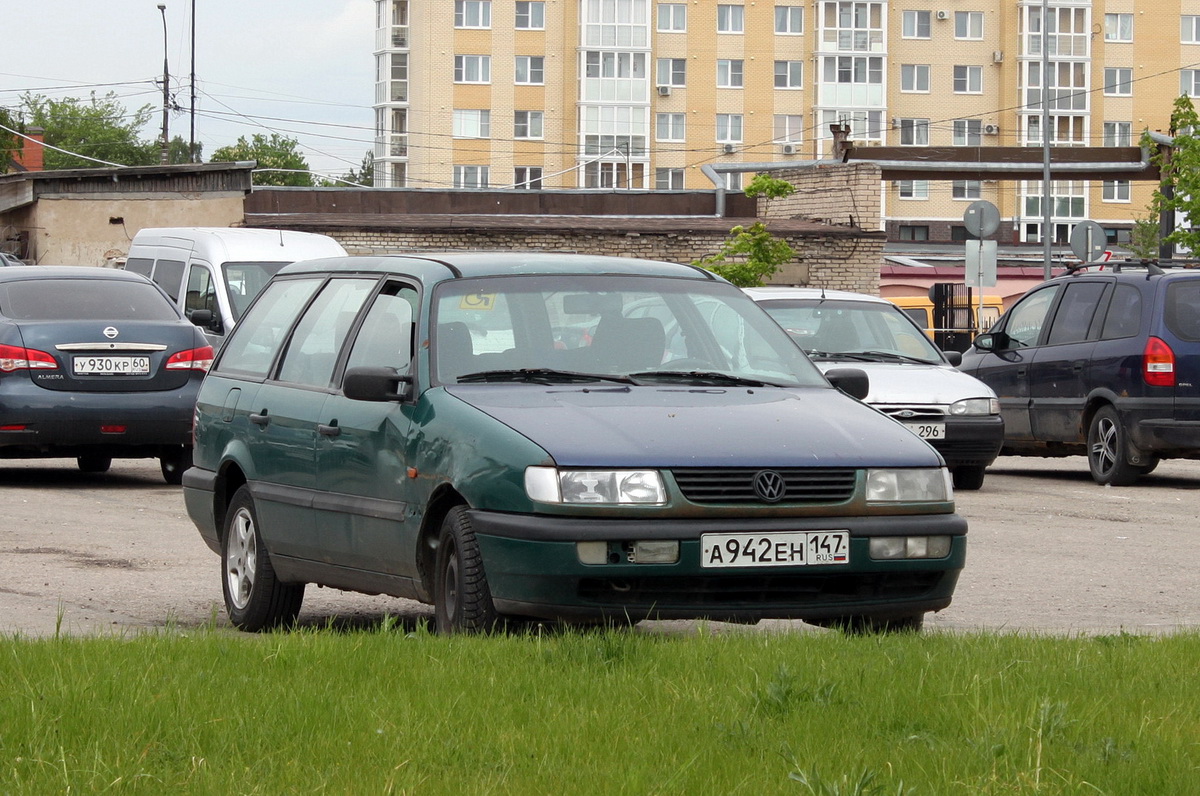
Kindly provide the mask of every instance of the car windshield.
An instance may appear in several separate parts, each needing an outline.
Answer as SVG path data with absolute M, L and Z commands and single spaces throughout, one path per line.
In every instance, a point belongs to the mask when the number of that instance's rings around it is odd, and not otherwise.
M 890 303 L 812 298 L 808 299 L 773 299 L 760 302 L 764 308 L 812 358 L 860 361 L 911 362 L 942 365 L 943 359 L 939 351 L 904 312 Z
M 176 320 L 180 317 L 170 302 L 155 286 L 147 282 L 107 279 L 65 279 L 31 279 L 0 284 L 0 315 L 19 321 L 118 320 Z
M 823 377 L 761 309 L 739 290 L 723 282 L 614 274 L 606 275 L 504 276 L 455 280 L 438 286 L 434 301 L 433 380 L 443 384 L 503 382 L 552 383 L 606 382 L 615 387 L 625 384 L 693 384 L 708 387 L 825 385 Z
M 222 266 L 223 277 L 226 283 L 233 319 L 238 320 L 250 303 L 276 273 L 290 263 L 285 261 L 264 261 L 262 262 L 225 262 Z

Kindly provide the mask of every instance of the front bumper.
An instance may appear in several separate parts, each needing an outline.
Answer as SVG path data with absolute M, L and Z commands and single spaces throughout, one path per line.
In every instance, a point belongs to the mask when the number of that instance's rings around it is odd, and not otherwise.
M 891 618 L 938 610 L 948 606 L 965 559 L 967 522 L 955 514 L 905 516 L 712 520 L 591 520 L 515 515 L 473 510 L 471 516 L 495 606 L 502 613 L 540 618 L 582 621 L 606 619 L 709 619 L 729 621 L 755 621 L 762 618 L 825 619 L 853 616 Z M 701 533 L 792 531 L 798 530 L 849 530 L 851 543 L 850 564 L 793 567 L 706 569 L 699 566 Z M 581 564 L 574 543 L 589 540 L 624 541 L 679 539 L 681 556 L 676 564 Z M 944 535 L 952 537 L 952 551 L 946 558 L 876 561 L 868 558 L 869 537 L 878 535 Z
M 927 440 L 943 457 L 950 468 L 961 466 L 987 466 L 993 463 L 1000 451 L 1004 441 L 1004 424 L 1000 415 L 994 416 L 958 418 L 950 417 L 946 418 L 946 435 L 944 439 L 936 440 Z

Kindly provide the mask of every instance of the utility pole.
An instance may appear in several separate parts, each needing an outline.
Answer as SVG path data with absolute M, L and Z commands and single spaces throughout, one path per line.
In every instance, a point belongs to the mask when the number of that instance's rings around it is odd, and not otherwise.
M 169 150 L 170 144 L 168 126 L 169 112 L 169 80 L 167 26 L 165 15 L 166 5 L 159 3 L 157 7 L 162 17 L 163 37 L 163 50 L 164 54 L 163 69 L 162 127 L 161 150 L 161 156 L 160 161 L 162 165 L 167 165 L 169 161 Z
M 193 163 L 198 161 L 196 150 L 195 135 L 196 89 L 195 54 L 195 46 L 196 40 L 195 23 L 196 1 L 192 0 L 191 5 L 191 58 L 190 81 L 191 94 L 190 115 L 189 162 Z

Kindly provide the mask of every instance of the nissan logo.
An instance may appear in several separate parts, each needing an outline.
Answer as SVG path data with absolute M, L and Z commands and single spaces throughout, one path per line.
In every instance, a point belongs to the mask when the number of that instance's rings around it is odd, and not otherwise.
M 773 503 L 778 501 L 786 496 L 786 484 L 782 475 L 775 471 L 765 470 L 756 474 L 753 481 L 754 492 L 764 501 Z
M 107 338 L 112 339 L 118 337 L 119 331 L 115 327 L 109 326 L 104 329 L 103 333 Z

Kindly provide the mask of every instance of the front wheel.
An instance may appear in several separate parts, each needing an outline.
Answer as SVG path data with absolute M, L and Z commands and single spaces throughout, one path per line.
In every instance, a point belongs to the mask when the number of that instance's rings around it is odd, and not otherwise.
M 279 583 L 259 532 L 257 514 L 251 494 L 245 485 L 235 492 L 227 513 L 222 541 L 222 580 L 225 603 L 232 624 L 240 630 L 254 632 L 292 624 L 298 616 L 306 585 Z
M 956 490 L 977 490 L 981 488 L 984 482 L 985 476 L 985 466 L 960 466 L 954 468 L 952 472 L 953 485 Z
M 1095 482 L 1102 485 L 1125 486 L 1133 484 L 1141 473 L 1141 467 L 1128 462 L 1126 455 L 1128 449 L 1127 434 L 1114 407 L 1105 405 L 1095 413 L 1090 426 L 1088 437 L 1088 460 L 1091 473 Z
M 193 447 L 189 446 L 180 446 L 172 449 L 160 457 L 160 467 L 164 479 L 168 484 L 177 485 L 181 484 L 184 472 L 192 466 Z
M 494 628 L 499 618 L 494 606 L 472 524 L 466 506 L 456 506 L 450 510 L 442 524 L 436 560 L 435 583 L 435 621 L 437 631 L 442 634 L 487 631 Z

